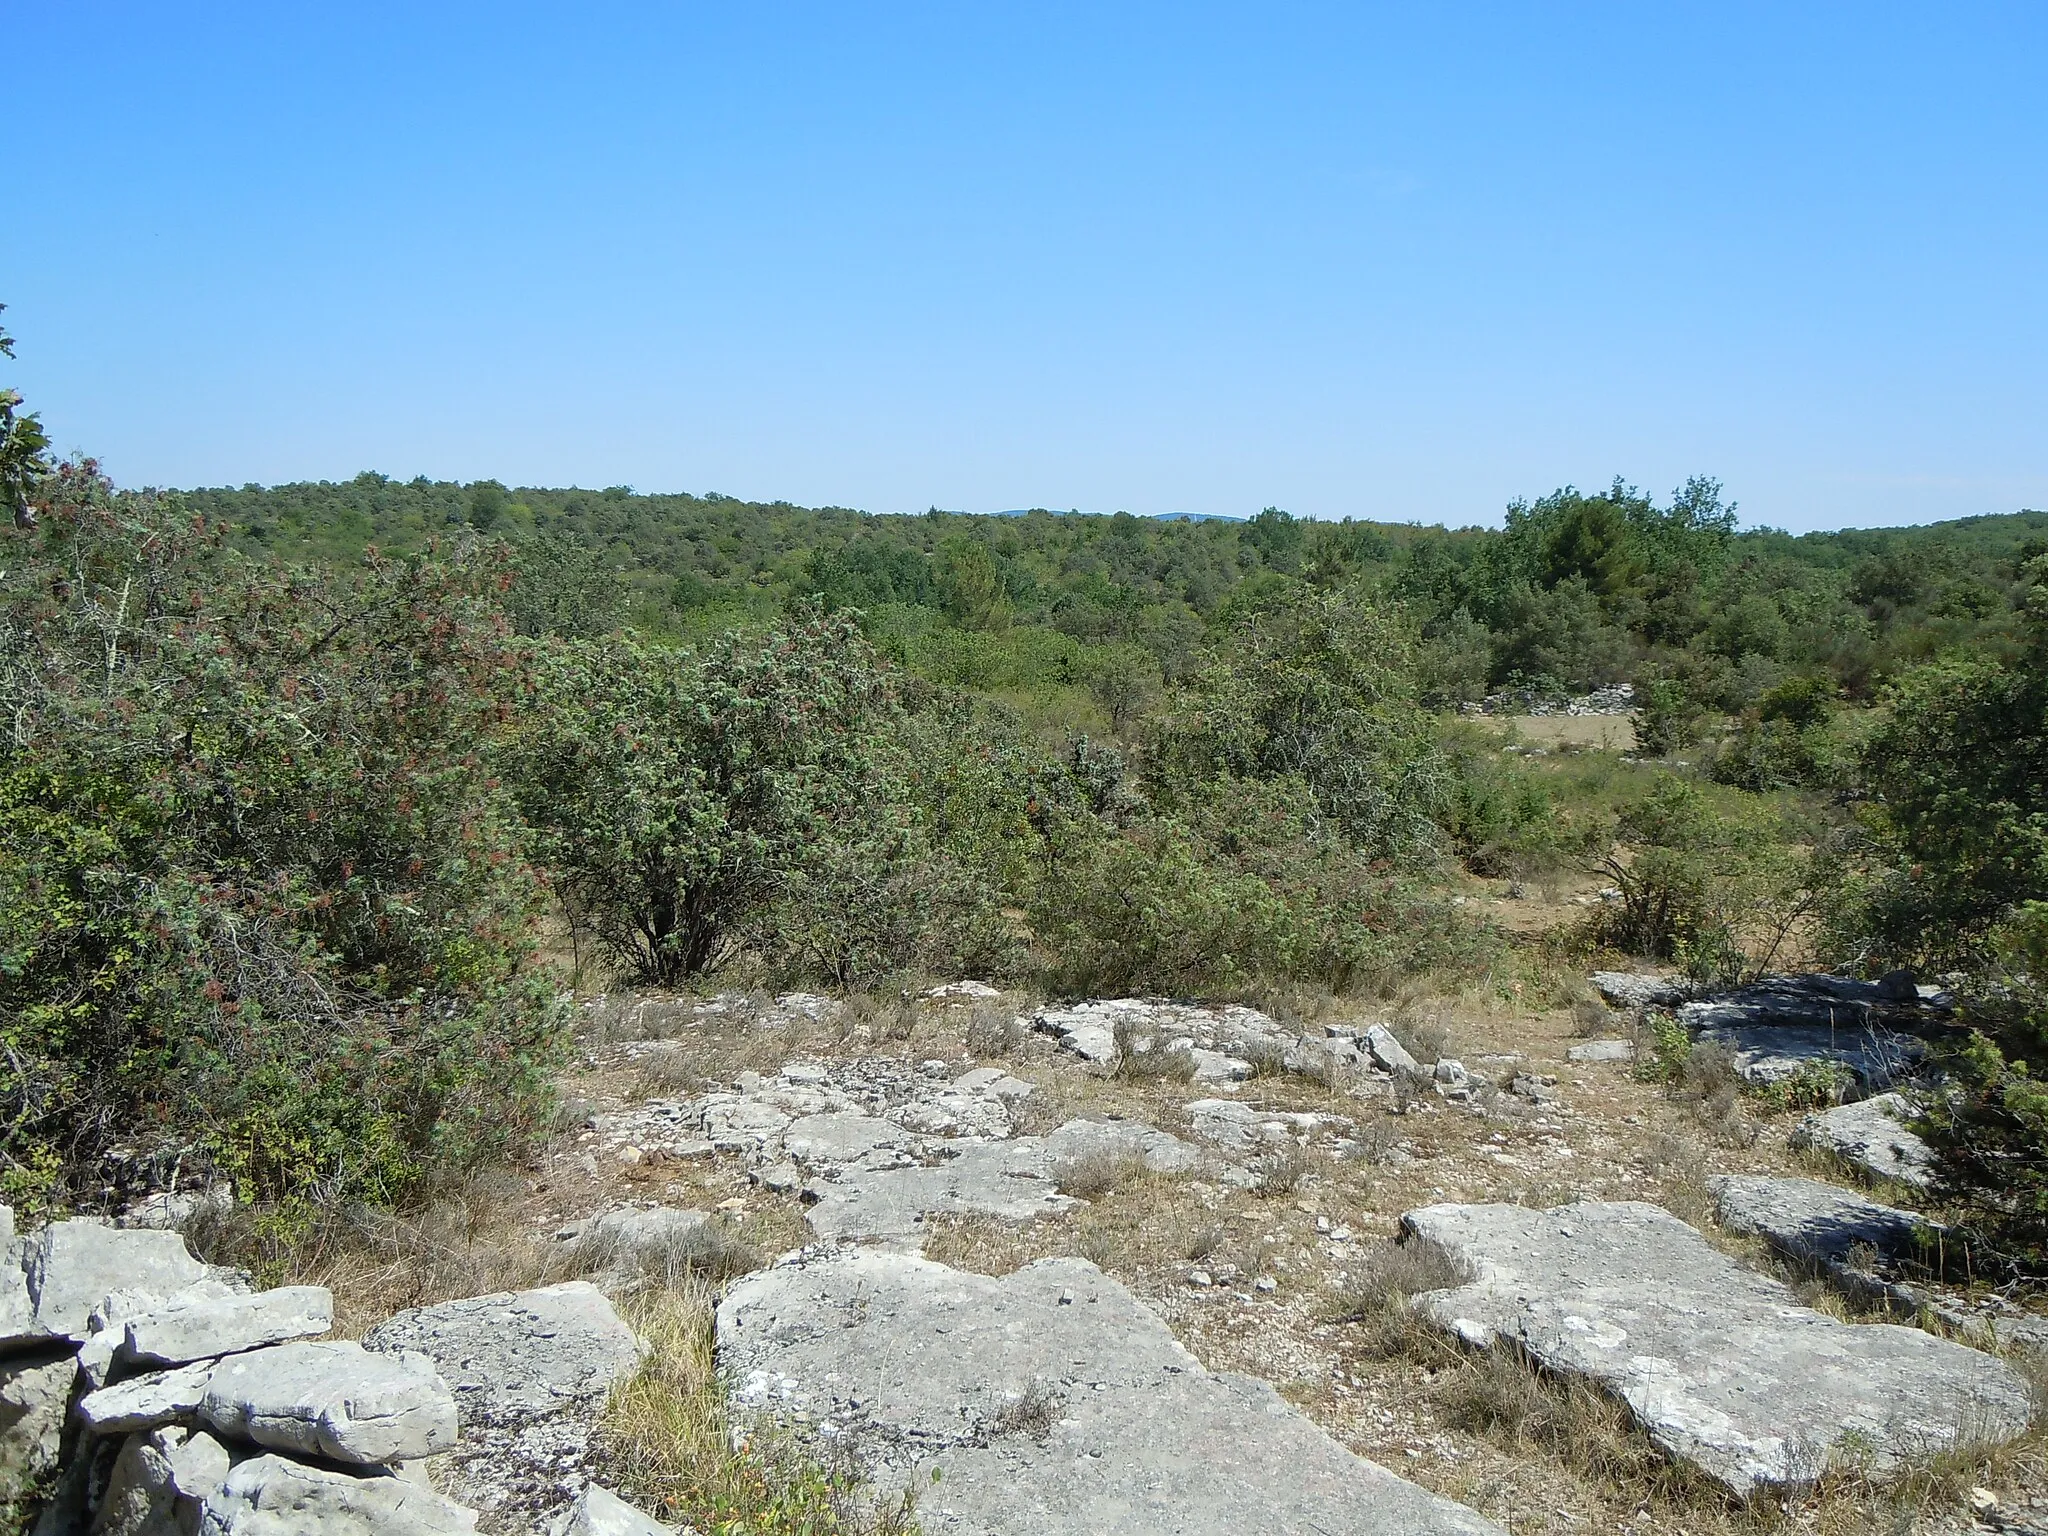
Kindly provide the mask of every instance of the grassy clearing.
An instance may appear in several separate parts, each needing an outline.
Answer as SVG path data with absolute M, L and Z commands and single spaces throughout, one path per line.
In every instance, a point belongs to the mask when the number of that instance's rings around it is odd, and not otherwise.
M 651 1347 L 642 1369 L 614 1392 L 600 1425 L 600 1453 L 608 1476 L 626 1497 L 667 1521 L 685 1523 L 707 1536 L 913 1536 L 917 1531 L 911 1491 L 890 1492 L 868 1488 L 850 1465 L 825 1462 L 792 1438 L 733 1415 L 714 1358 L 714 1295 L 702 1281 L 687 1279 L 673 1287 L 643 1294 L 630 1309 L 631 1320 Z

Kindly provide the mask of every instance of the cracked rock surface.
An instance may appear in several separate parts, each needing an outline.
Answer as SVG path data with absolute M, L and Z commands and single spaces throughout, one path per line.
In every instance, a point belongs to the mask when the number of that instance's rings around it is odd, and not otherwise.
M 1933 1184 L 1934 1154 L 1925 1141 L 1904 1122 L 1911 1112 L 1905 1096 L 1894 1091 L 1808 1115 L 1792 1133 L 1791 1145 L 1825 1151 L 1856 1165 L 1871 1174 L 1923 1189 Z
M 918 1519 L 929 1536 L 1061 1536 L 1087 1530 L 1134 1536 L 1237 1536 L 1502 1536 L 1495 1524 L 1346 1450 L 1260 1381 L 1207 1371 L 1134 1296 L 1083 1259 L 1046 1259 L 1001 1278 L 982 1277 L 901 1253 L 858 1249 L 777 1265 L 733 1284 L 716 1315 L 720 1362 L 733 1379 L 735 1403 L 849 1451 L 883 1490 L 919 1487 Z
M 702 1143 L 742 1158 L 769 1187 L 801 1189 L 811 1230 L 825 1240 L 920 1241 L 932 1217 L 977 1216 L 1018 1222 L 1063 1214 L 1081 1203 L 1060 1190 L 1061 1175 L 1093 1158 L 1128 1158 L 1157 1173 L 1199 1174 L 1242 1187 L 1256 1176 L 1163 1130 L 1131 1121 L 1072 1119 L 1046 1135 L 1016 1136 L 1010 1107 L 1033 1093 L 1033 1085 L 996 1068 L 979 1068 L 956 1076 L 944 1064 L 863 1059 L 828 1063 L 791 1061 L 773 1078 L 743 1073 L 733 1090 L 651 1105 L 599 1120 L 599 1130 L 616 1144 L 655 1148 Z
M 463 1502 L 540 1527 L 561 1508 L 584 1475 L 597 1417 L 611 1385 L 635 1371 L 644 1355 L 641 1342 L 595 1285 L 576 1281 L 521 1292 L 491 1294 L 400 1312 L 365 1335 L 364 1344 L 374 1352 L 415 1352 L 433 1361 L 452 1389 L 460 1412 L 462 1441 L 444 1461 L 446 1482 Z
M 1401 1218 L 1408 1240 L 1429 1243 L 1473 1279 L 1458 1288 L 1424 1293 L 1412 1303 L 1422 1314 L 1475 1347 L 1512 1344 L 1555 1373 L 1584 1376 L 1619 1397 L 1658 1444 L 1743 1496 L 1763 1486 L 1807 1484 L 1833 1463 L 1869 1454 L 1880 1468 L 1964 1442 L 1998 1442 L 2023 1432 L 2029 1419 L 2029 1388 L 2002 1360 L 1915 1329 L 1884 1323 L 1848 1324 L 1802 1305 L 1784 1283 L 1742 1267 L 1669 1212 L 1641 1202 L 1584 1202 L 1545 1211 L 1509 1205 L 1438 1205 L 1408 1212 Z

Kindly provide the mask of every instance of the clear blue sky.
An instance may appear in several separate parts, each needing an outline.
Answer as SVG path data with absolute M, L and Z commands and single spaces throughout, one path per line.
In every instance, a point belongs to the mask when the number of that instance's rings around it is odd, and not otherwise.
M 7 370 L 64 446 L 97 452 L 121 483 L 208 484 L 386 474 L 707 491 L 886 510 L 1033 506 L 1490 521 L 1511 497 L 1624 476 L 1661 495 L 1695 471 L 1721 477 L 1749 520 L 1802 529 L 2048 507 L 2048 5 L 1911 5 L 845 5 L 144 5 L 65 0 L 8 14 L 0 289 L 21 355 Z

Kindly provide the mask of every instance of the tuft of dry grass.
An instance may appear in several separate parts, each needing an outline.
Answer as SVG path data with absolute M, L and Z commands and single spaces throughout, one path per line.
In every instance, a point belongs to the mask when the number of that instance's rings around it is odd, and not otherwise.
M 1042 1444 L 1050 1440 L 1062 1399 L 1041 1382 L 1033 1382 L 1025 1391 L 1006 1401 L 989 1422 L 990 1432 L 997 1437 L 1014 1436 L 1028 1438 Z
M 1143 1177 L 1147 1171 L 1143 1158 L 1135 1152 L 1105 1147 L 1090 1150 L 1059 1162 L 1051 1170 L 1052 1178 L 1061 1192 L 1083 1199 L 1096 1200 L 1128 1185 Z
M 519 1226 L 514 1207 L 526 1190 L 514 1174 L 497 1170 L 468 1176 L 417 1212 L 323 1208 L 304 1203 L 203 1209 L 184 1231 L 194 1251 L 206 1261 L 249 1269 L 262 1284 L 323 1284 L 334 1292 L 338 1335 L 351 1337 L 399 1310 L 480 1294 L 520 1289 L 541 1281 L 547 1256 L 539 1240 Z
M 1398 1040 L 1419 1063 L 1430 1064 L 1455 1055 L 1454 1041 L 1449 1022 L 1439 1011 L 1417 1017 L 1397 1018 L 1390 1027 Z
M 981 1060 L 1010 1060 L 1021 1051 L 1026 1037 L 1025 1025 L 1016 1010 L 996 1001 L 975 1004 L 965 1027 L 964 1042 L 969 1054 Z
M 769 1261 L 760 1241 L 761 1234 L 716 1218 L 699 1227 L 673 1232 L 655 1241 L 627 1241 L 617 1228 L 593 1223 L 586 1232 L 551 1255 L 547 1267 L 548 1279 L 603 1277 L 609 1290 L 621 1292 L 652 1288 L 671 1289 L 698 1275 L 715 1282 L 759 1269 Z
M 868 1488 L 849 1463 L 827 1458 L 778 1427 L 734 1414 L 717 1370 L 714 1348 L 714 1294 L 701 1280 L 690 1279 L 675 1287 L 648 1293 L 629 1309 L 629 1319 L 650 1347 L 640 1371 L 613 1391 L 599 1426 L 599 1453 L 606 1477 L 627 1497 L 665 1520 L 707 1531 L 760 1533 L 764 1536 L 915 1536 L 914 1497 L 909 1487 L 895 1494 Z
M 1254 1161 L 1253 1167 L 1258 1179 L 1255 1192 L 1261 1196 L 1272 1197 L 1290 1195 L 1298 1190 L 1314 1169 L 1315 1159 L 1306 1147 L 1290 1140 L 1277 1146 Z
M 1572 1003 L 1572 1012 L 1575 1026 L 1574 1033 L 1582 1037 L 1602 1037 L 1620 1033 L 1623 1020 L 1618 1017 L 1596 996 L 1582 995 Z
M 1757 1139 L 1758 1129 L 1746 1119 L 1742 1109 L 1742 1079 L 1737 1070 L 1733 1053 L 1726 1047 L 1713 1042 L 1700 1042 L 1686 1055 L 1669 1093 L 1717 1145 L 1733 1148 L 1750 1147 Z
M 1408 1299 L 1426 1292 L 1460 1287 L 1470 1278 L 1454 1259 L 1433 1244 L 1412 1240 L 1378 1244 L 1351 1268 L 1351 1279 L 1340 1298 L 1334 1320 L 1388 1322 L 1404 1326 L 1422 1326 L 1410 1317 L 1405 1307 Z
M 696 1060 L 678 1044 L 665 1043 L 663 1048 L 648 1051 L 638 1058 L 634 1084 L 637 1098 L 658 1099 L 684 1096 L 698 1091 L 705 1081 Z
M 1173 1046 L 1123 1020 L 1119 1020 L 1113 1029 L 1117 1054 L 1112 1076 L 1127 1082 L 1187 1082 L 1192 1080 L 1197 1067 L 1192 1052 L 1184 1046 Z

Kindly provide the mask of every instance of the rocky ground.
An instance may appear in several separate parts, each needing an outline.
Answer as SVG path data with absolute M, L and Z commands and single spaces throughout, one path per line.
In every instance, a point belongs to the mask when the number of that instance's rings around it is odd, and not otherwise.
M 810 1248 L 809 1266 L 840 1242 L 911 1254 L 981 1276 L 1014 1275 L 1040 1259 L 1082 1258 L 1122 1284 L 1206 1369 L 1267 1382 L 1342 1445 L 1515 1531 L 1861 1528 L 1894 1518 L 1875 1486 L 1955 1438 L 2007 1439 L 2025 1422 L 2030 1366 L 1876 1320 L 1875 1304 L 1939 1304 L 1938 1332 L 2009 1341 L 2032 1326 L 2007 1300 L 1951 1285 L 1886 1293 L 1895 1266 L 1865 1232 L 1832 1270 L 1789 1236 L 1716 1211 L 1715 1175 L 1774 1176 L 1853 1194 L 1869 1172 L 1814 1146 L 1869 1153 L 1881 1171 L 1913 1175 L 1884 1119 L 1844 1131 L 1721 1082 L 1668 1087 L 1637 1075 L 1634 995 L 1530 1011 L 1431 1001 L 1283 1023 L 1248 1010 L 1096 1006 L 1047 1010 L 967 985 L 876 1009 L 809 999 L 601 999 L 590 1004 L 576 1092 L 582 1122 L 532 1184 L 529 1221 L 570 1231 L 580 1215 L 621 1201 L 707 1211 L 716 1222 Z M 1547 1453 L 1521 1394 L 1529 1384 L 1464 1380 L 1469 1368 L 1359 1317 L 1379 1306 L 1405 1213 L 1462 1206 L 1549 1209 L 1576 1201 L 1637 1202 L 1675 1214 L 1690 1247 L 1648 1256 L 1640 1233 L 1621 1245 L 1644 1273 L 1617 1277 L 1692 1320 L 1701 1353 L 1736 1350 L 1732 1405 L 1688 1378 L 1674 1408 L 1670 1380 L 1588 1375 L 1635 1406 L 1631 1419 L 1702 1472 L 1696 1481 L 1617 1473 L 1621 1452 Z M 1861 1095 L 1888 1088 L 1914 1052 L 1905 1016 L 1939 1001 L 1886 999 L 1849 985 L 1842 997 L 1780 994 L 1684 1004 L 1691 1033 L 1726 1043 L 1737 1076 L 1765 1088 L 1785 1075 L 1772 1034 L 1794 1060 L 1839 1063 Z M 2038 1454 L 2026 1438 L 1935 1497 L 1917 1529 L 2021 1529 L 2048 1516 Z M 1566 1262 L 1540 1277 L 1555 1293 L 1475 1330 L 1457 1308 L 1432 1308 L 1451 1336 L 1509 1338 L 1560 1374 L 1581 1365 L 1540 1338 L 1586 1325 L 1600 1303 Z M 1727 1416 L 1746 1391 L 1801 1405 L 1694 1435 L 1687 1415 Z M 1472 1232 L 1439 1243 L 1460 1273 L 1501 1268 L 1502 1255 Z M 1835 1471 L 1817 1496 L 1757 1498 L 1756 1490 L 1806 1482 L 1823 1464 L 1863 1466 L 1870 1480 Z M 1747 1287 L 1749 1311 L 1703 1322 L 1695 1303 Z M 1795 1345 L 1762 1324 L 1793 1309 Z M 1765 1366 L 1782 1357 L 1805 1361 L 1780 1381 Z M 1872 1121 L 1867 1098 L 1832 1118 Z M 1644 1442 L 1627 1421 L 1602 1433 Z M 1751 1495 L 1738 1507 L 1706 1484 Z M 1392 1028 L 1381 1055 L 1371 1026 Z
M 927 1534 L 1095 1531 L 1428 1533 L 2048 1530 L 2041 1437 L 2028 1427 L 2048 1323 L 1944 1267 L 1941 1228 L 1913 1211 L 1925 1153 L 1884 1108 L 1948 1013 L 1946 998 L 1903 980 L 1789 979 L 1704 999 L 1651 976 L 1598 976 L 1573 1007 L 1518 1008 L 1418 997 L 1380 1011 L 1328 1003 L 1299 1016 L 1128 999 L 1049 1007 L 969 981 L 887 1000 L 634 995 L 586 999 L 562 1134 L 533 1167 L 476 1191 L 457 1217 L 378 1240 L 415 1258 L 378 1267 L 377 1242 L 292 1259 L 334 1286 L 263 1291 L 191 1258 L 174 1234 L 68 1226 L 14 1240 L 0 1290 L 3 1459 L 18 1452 L 67 1478 L 74 1528 L 121 1533 L 464 1530 L 655 1530 L 591 1483 L 597 1414 L 642 1347 L 612 1307 L 687 1273 L 724 1275 L 716 1358 L 740 1414 L 779 1421 L 827 1460 L 849 1456 L 883 1493 L 911 1489 Z M 59 1284 L 54 1233 L 80 1252 L 118 1238 L 142 1269 L 124 1279 L 91 1264 Z M 1675 1040 L 1711 1045 L 1674 1084 L 1647 1069 Z M 1824 1080 L 1850 1101 L 1820 1114 L 1790 1106 Z M 204 1212 L 161 1200 L 133 1219 L 190 1222 Z

